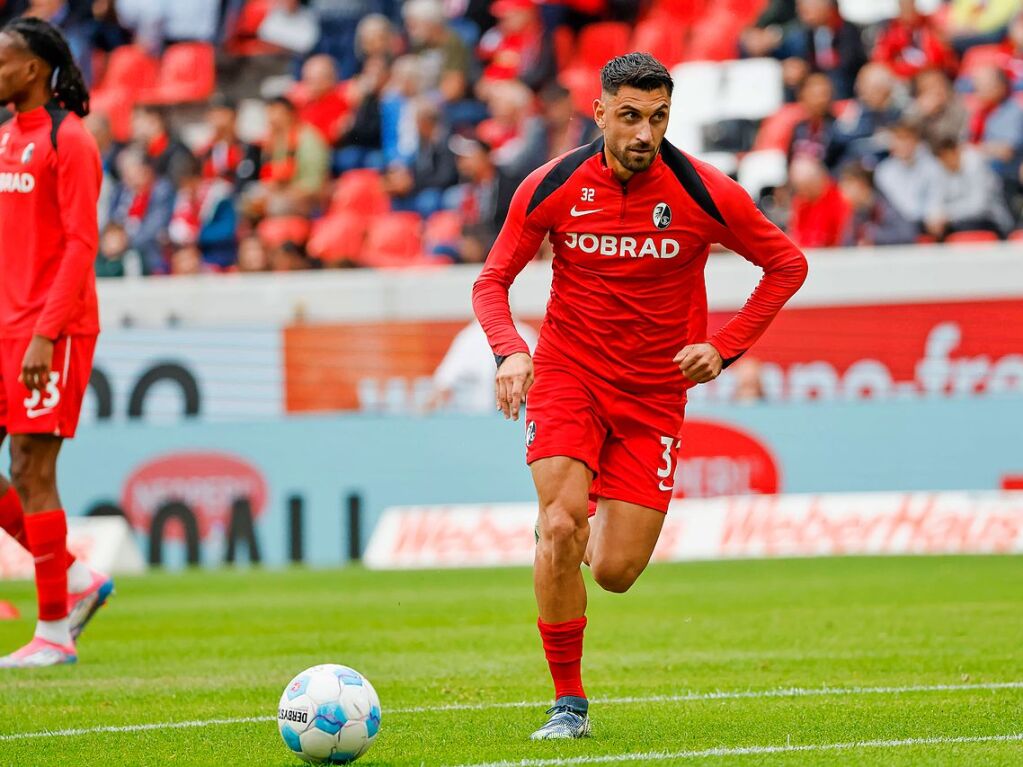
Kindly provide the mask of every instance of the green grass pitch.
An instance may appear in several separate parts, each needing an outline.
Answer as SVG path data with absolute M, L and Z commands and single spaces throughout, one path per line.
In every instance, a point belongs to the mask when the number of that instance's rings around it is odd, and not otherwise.
M 592 701 L 593 738 L 567 743 L 530 743 L 528 733 L 541 722 L 550 687 L 536 629 L 529 570 L 374 573 L 362 569 L 196 572 L 121 579 L 117 594 L 82 637 L 78 667 L 0 673 L 0 766 L 231 765 L 284 767 L 299 764 L 280 741 L 273 718 L 280 693 L 294 673 L 320 662 L 345 662 L 369 676 L 382 696 L 382 733 L 361 765 L 603 764 L 798 765 L 1022 765 L 1023 750 L 1023 557 L 943 557 L 729 562 L 652 566 L 628 595 L 608 595 L 591 585 L 584 677 Z M 23 733 L 248 717 L 258 721 L 27 737 Z M 9 651 L 28 638 L 32 623 L 25 619 L 0 623 L 0 650 Z M 33 586 L 3 583 L 0 596 L 34 614 Z M 460 710 L 436 710 L 454 704 L 476 706 Z

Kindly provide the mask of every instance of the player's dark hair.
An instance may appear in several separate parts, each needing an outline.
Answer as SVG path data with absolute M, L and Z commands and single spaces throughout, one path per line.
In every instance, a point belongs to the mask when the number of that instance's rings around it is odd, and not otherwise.
M 32 17 L 21 17 L 6 24 L 2 31 L 21 40 L 30 52 L 48 64 L 52 71 L 50 87 L 53 99 L 63 108 L 81 117 L 86 116 L 89 112 L 89 92 L 81 72 L 74 60 L 68 44 L 62 33 L 54 26 L 43 20 Z
M 614 96 L 623 85 L 645 91 L 653 91 L 665 87 L 670 97 L 673 90 L 673 79 L 665 66 L 650 54 L 634 52 L 617 57 L 607 62 L 601 72 L 601 84 L 604 92 Z

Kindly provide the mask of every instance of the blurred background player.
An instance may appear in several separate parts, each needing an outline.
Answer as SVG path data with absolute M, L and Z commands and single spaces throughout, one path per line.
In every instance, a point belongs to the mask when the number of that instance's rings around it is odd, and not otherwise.
M 93 262 L 98 248 L 97 204 L 102 176 L 98 148 L 80 119 L 88 113 L 89 94 L 62 35 L 48 23 L 31 17 L 10 22 L 0 33 L 0 104 L 11 104 L 14 111 L 0 127 L 0 401 L 0 440 L 11 436 L 11 480 L 0 477 L 0 525 L 34 556 L 39 613 L 35 636 L 26 646 L 0 660 L 0 667 L 40 667 L 76 662 L 75 637 L 112 592 L 112 581 L 77 561 L 66 550 L 67 520 L 56 488 L 56 463 L 63 440 L 74 435 L 91 367 L 99 326 Z
M 527 456 L 540 504 L 533 581 L 539 610 L 538 625 L 556 693 L 547 723 L 531 735 L 535 740 L 577 738 L 589 734 L 588 703 L 580 677 L 587 597 L 580 564 L 587 562 L 597 583 L 607 591 L 625 593 L 648 565 L 672 495 L 687 388 L 714 379 L 752 345 L 806 278 L 806 259 L 796 246 L 758 211 L 748 194 L 727 176 L 664 141 L 674 83 L 666 68 L 649 54 L 632 53 L 610 60 L 601 72 L 602 96 L 594 102 L 594 117 L 603 137 L 550 162 L 530 174 L 516 192 L 507 218 L 473 291 L 473 306 L 498 361 L 497 407 L 515 421 L 528 392 Z M 704 270 L 711 244 L 721 243 L 762 268 L 765 275 L 742 311 L 708 338 Z M 550 300 L 534 358 L 514 326 L 509 307 L 508 288 L 549 234 L 554 251 L 554 276 Z M 589 522 L 590 500 L 596 500 L 595 517 Z

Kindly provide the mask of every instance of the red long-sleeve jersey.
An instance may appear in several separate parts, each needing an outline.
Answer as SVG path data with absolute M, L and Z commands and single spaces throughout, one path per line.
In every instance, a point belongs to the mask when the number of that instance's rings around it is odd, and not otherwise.
M 806 278 L 807 261 L 799 249 L 761 214 L 743 188 L 716 169 L 687 155 L 665 141 L 652 166 L 622 185 L 605 162 L 602 138 L 537 168 L 518 188 L 502 230 L 473 289 L 473 306 L 498 358 L 529 349 L 513 327 L 507 292 L 514 278 L 535 255 L 545 235 L 549 235 L 554 250 L 552 290 L 535 355 L 536 361 L 565 361 L 576 364 L 629 392 L 679 392 L 691 386 L 672 359 L 687 344 L 707 341 L 717 349 L 727 365 L 747 351 Z M 762 268 L 765 274 L 743 309 L 713 336 L 707 337 L 707 306 L 704 271 L 711 243 L 721 243 Z
M 54 339 L 64 335 L 93 335 L 99 331 L 94 265 L 98 244 L 97 203 L 103 174 L 97 145 L 79 118 L 50 105 L 18 114 L 0 126 L 0 337 L 6 338 L 39 335 Z

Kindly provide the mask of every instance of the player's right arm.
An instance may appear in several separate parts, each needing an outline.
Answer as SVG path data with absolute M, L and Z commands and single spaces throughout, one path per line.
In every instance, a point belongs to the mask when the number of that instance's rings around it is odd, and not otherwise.
M 519 187 L 513 197 L 508 215 L 482 270 L 474 285 L 472 298 L 474 311 L 485 332 L 498 364 L 496 383 L 497 406 L 507 418 L 517 420 L 520 407 L 533 380 L 533 368 L 528 346 L 515 327 L 509 304 L 509 288 L 516 277 L 530 260 L 534 258 L 550 226 L 543 214 L 544 204 L 530 207 L 538 187 L 551 169 L 548 163 L 530 174 Z

